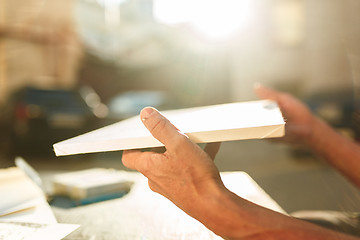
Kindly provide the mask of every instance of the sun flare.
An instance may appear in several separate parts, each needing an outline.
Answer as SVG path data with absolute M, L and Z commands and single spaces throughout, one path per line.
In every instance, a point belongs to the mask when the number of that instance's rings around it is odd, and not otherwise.
M 166 24 L 170 24 L 189 23 L 199 32 L 212 39 L 219 39 L 226 38 L 238 31 L 246 24 L 247 24 L 251 16 L 249 5 L 251 1 L 247 0 L 154 0 L 154 16 L 159 21 Z

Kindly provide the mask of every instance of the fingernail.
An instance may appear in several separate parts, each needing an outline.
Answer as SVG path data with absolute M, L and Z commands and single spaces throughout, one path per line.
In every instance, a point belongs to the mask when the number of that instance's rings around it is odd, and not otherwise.
M 154 109 L 150 107 L 147 107 L 142 110 L 140 116 L 141 114 L 141 120 L 144 121 L 149 118 L 154 111 Z

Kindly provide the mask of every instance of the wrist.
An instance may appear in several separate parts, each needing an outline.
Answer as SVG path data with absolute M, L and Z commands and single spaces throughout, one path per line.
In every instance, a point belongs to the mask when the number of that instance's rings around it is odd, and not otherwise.
M 341 135 L 333 129 L 323 120 L 317 117 L 313 117 L 310 134 L 307 140 L 307 146 L 315 153 L 321 156 L 325 155 L 329 152 L 329 148 L 336 148 L 337 144 L 341 143 L 341 141 L 339 141 L 339 137 L 341 137 Z
M 212 189 L 205 194 L 199 197 L 200 200 L 197 205 L 197 216 L 193 216 L 214 233 L 227 239 L 236 239 L 249 234 L 259 231 L 258 221 L 253 217 L 256 216 L 259 209 L 254 208 L 255 205 L 241 198 L 229 190 L 221 183 L 214 185 Z
M 222 237 L 224 233 L 228 233 L 230 229 L 227 222 L 230 220 L 232 222 L 236 222 L 234 218 L 226 219 L 229 217 L 226 213 L 231 205 L 231 192 L 224 186 L 222 182 L 213 182 L 199 192 L 195 199 L 191 202 L 190 211 L 185 211 L 190 215 L 199 221 L 209 229 Z
M 322 127 L 325 123 L 323 120 L 315 116 L 311 116 L 311 118 L 309 121 L 309 125 L 308 132 L 304 140 L 306 146 L 310 148 L 311 150 L 319 141 L 320 138 L 321 140 L 321 135 L 318 133 L 320 132 Z

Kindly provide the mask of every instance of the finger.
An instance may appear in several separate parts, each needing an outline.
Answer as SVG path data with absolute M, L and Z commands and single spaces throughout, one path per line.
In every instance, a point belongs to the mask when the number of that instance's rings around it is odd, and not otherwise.
M 212 143 L 207 143 L 205 147 L 204 146 L 204 151 L 208 154 L 211 159 L 214 160 L 220 148 L 221 144 L 221 142 L 214 142 Z
M 171 151 L 176 149 L 179 146 L 185 147 L 187 143 L 190 143 L 190 140 L 175 127 L 170 121 L 160 114 L 157 110 L 153 108 L 147 107 L 142 110 L 140 114 L 140 118 L 145 126 L 155 138 L 165 145 L 166 149 Z
M 254 89 L 257 96 L 262 99 L 268 99 L 273 100 L 279 102 L 281 93 L 272 89 L 268 87 L 266 87 L 261 84 L 258 83 L 254 85 Z
M 286 93 L 280 92 L 264 86 L 261 84 L 255 84 L 254 89 L 259 98 L 264 99 L 268 99 L 276 102 L 283 113 L 283 114 L 286 114 L 293 103 L 294 99 L 293 97 Z M 286 117 L 285 115 L 283 116 Z
M 151 157 L 152 152 L 142 152 L 139 150 L 124 150 L 122 156 L 122 162 L 124 166 L 130 169 L 138 170 L 140 173 L 145 168 L 148 161 Z

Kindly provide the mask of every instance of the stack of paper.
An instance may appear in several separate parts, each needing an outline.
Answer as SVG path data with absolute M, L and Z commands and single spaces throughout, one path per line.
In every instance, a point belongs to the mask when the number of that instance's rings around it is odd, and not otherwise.
M 29 209 L 33 208 L 44 201 L 44 195 L 41 189 L 26 176 L 20 169 L 15 167 L 7 169 L 0 169 L 0 193 L 4 193 L 4 196 L 2 197 L 2 201 L 0 201 L 0 217 L 15 213 Z
M 179 130 L 187 135 L 193 142 L 198 143 L 214 142 L 247 139 L 257 139 L 279 137 L 284 136 L 284 127 L 285 123 L 278 107 L 275 102 L 264 100 L 257 101 L 234 103 L 169 111 L 163 112 L 163 115 L 169 119 Z M 131 118 L 77 137 L 55 144 L 54 149 L 57 156 L 94 152 L 110 151 L 141 148 L 146 148 L 164 146 L 157 140 L 156 140 L 144 126 L 138 116 Z
M 5 169 L 0 169 L 0 194 L 1 198 L 0 205 L 0 239 L 26 239 L 24 240 L 47 239 L 52 240 L 61 239 L 76 229 L 79 225 L 67 224 L 58 224 L 52 211 L 46 200 L 43 192 L 31 179 L 26 176 L 24 172 L 16 167 Z

